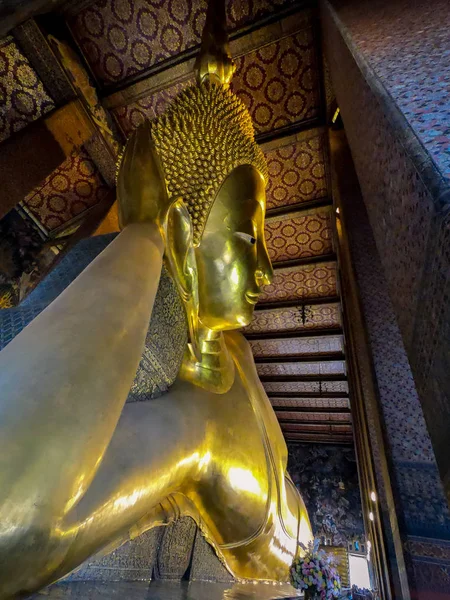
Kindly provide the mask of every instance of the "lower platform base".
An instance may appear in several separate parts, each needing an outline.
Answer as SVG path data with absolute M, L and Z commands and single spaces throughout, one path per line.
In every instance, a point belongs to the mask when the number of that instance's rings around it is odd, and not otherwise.
M 181 600 L 269 600 L 288 599 L 292 600 L 303 597 L 303 595 L 296 595 L 292 587 L 267 584 L 241 584 L 237 583 L 229 584 L 190 581 L 186 582 L 156 581 L 150 582 L 110 582 L 81 581 L 55 584 L 33 596 L 28 600 L 63 600 L 67 599 L 76 600 Z

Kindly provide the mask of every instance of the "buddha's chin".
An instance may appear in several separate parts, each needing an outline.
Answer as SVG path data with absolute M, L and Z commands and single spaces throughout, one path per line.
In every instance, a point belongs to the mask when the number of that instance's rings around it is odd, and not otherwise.
M 238 324 L 233 328 L 235 329 L 239 329 L 245 327 L 249 325 L 253 319 L 254 307 L 254 305 L 247 304 L 247 305 L 243 311 L 242 311 L 237 320 Z
M 253 318 L 253 316 L 255 305 L 249 303 L 244 300 L 237 309 L 235 306 L 233 312 L 229 311 L 222 316 L 207 314 L 199 315 L 199 319 L 203 326 L 213 331 L 229 331 L 241 329 L 249 325 Z

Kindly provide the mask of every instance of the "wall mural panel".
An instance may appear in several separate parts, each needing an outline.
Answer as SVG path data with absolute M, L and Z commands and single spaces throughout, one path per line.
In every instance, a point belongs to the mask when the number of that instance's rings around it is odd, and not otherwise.
M 266 152 L 266 156 L 270 178 L 267 188 L 267 210 L 309 201 L 327 196 L 327 186 L 325 172 L 325 159 L 324 152 L 326 140 L 324 135 L 315 135 L 314 137 L 283 146 Z
M 343 340 L 342 336 L 323 336 L 323 337 L 275 339 L 259 340 L 249 340 L 250 345 L 255 358 L 263 357 L 286 356 L 317 355 L 325 355 L 330 353 L 343 352 Z
M 298 299 L 307 300 L 314 298 L 324 298 L 336 296 L 337 292 L 336 283 L 336 263 L 332 262 L 326 262 L 310 265 L 303 265 L 296 267 L 288 267 L 275 270 L 273 279 L 271 284 L 264 287 L 263 293 L 260 297 L 260 302 L 265 303 L 294 300 Z
M 98 203 L 106 194 L 109 189 L 99 173 L 95 165 L 86 152 L 82 149 L 73 151 L 71 155 L 63 162 L 61 166 L 48 176 L 39 188 L 35 189 L 25 198 L 24 203 L 31 211 L 48 233 L 63 225 Z
M 232 82 L 232 89 L 246 104 L 252 117 L 256 134 L 272 131 L 319 115 L 319 97 L 315 50 L 312 29 L 306 28 L 299 32 L 241 57 L 236 60 L 237 69 Z
M 55 104 L 45 89 L 35 70 L 31 66 L 28 60 L 17 45 L 12 36 L 8 36 L 0 41 L 0 142 L 4 141 L 14 133 L 22 129 L 29 124 L 55 108 Z
M 245 328 L 244 333 L 261 333 L 299 331 L 313 329 L 334 328 L 338 329 L 341 325 L 340 310 L 340 306 L 337 302 L 332 304 L 307 305 L 303 307 L 281 308 L 269 310 L 259 310 L 255 311 L 253 319 L 249 326 Z
M 41 270 L 45 269 L 47 254 L 42 252 L 43 240 L 30 220 L 22 217 L 14 208 L 0 222 L 0 309 L 11 308 L 18 304 L 24 287 L 22 277 L 31 278 L 32 273 L 36 276 L 41 276 Z M 4 335 L 2 331 L 0 338 Z
M 273 217 L 266 220 L 265 234 L 268 251 L 272 262 L 276 262 L 323 255 L 333 253 L 332 239 L 331 210 L 329 206 L 311 211 L 306 211 L 290 213 L 281 217 Z
M 354 537 L 364 536 L 364 528 L 355 453 L 352 447 L 311 444 L 288 444 L 288 470 L 294 482 L 303 495 L 309 513 L 314 534 L 319 537 L 325 537 L 334 545 L 347 547 L 347 541 Z

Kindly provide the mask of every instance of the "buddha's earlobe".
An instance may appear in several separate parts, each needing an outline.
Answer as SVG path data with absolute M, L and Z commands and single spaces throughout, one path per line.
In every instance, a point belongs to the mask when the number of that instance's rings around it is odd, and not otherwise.
M 166 249 L 165 253 L 167 266 L 175 282 L 185 307 L 191 347 L 196 358 L 200 361 L 201 355 L 198 340 L 199 310 L 198 287 L 197 269 L 193 239 L 193 230 L 190 216 L 182 199 L 178 199 L 171 204 L 167 213 L 165 228 Z

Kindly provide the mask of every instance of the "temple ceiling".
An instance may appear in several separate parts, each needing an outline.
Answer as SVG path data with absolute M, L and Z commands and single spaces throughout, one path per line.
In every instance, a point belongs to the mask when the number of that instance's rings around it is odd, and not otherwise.
M 257 138 L 267 159 L 270 177 L 267 192 L 266 242 L 274 268 L 273 282 L 264 289 L 252 323 L 244 330 L 254 353 L 258 371 L 288 441 L 352 443 L 352 431 L 338 283 L 338 269 L 333 242 L 333 211 L 329 171 L 327 131 L 332 95 L 326 67 L 322 64 L 315 3 L 280 0 L 227 1 L 227 13 L 231 51 L 237 67 L 232 86 L 252 114 Z M 137 125 L 162 113 L 176 94 L 193 82 L 192 70 L 205 16 L 206 0 L 187 2 L 171 0 L 75 0 L 60 3 L 54 16 L 40 15 L 14 28 L 0 43 L 0 67 L 4 72 L 4 99 L 0 108 L 0 141 L 14 150 L 21 134 L 46 117 L 45 127 L 58 139 L 61 153 L 54 152 L 54 166 L 23 196 L 7 217 L 20 220 L 19 234 L 10 234 L 10 248 L 26 247 L 28 242 L 22 228 L 28 228 L 34 254 L 21 276 L 20 265 L 0 275 L 0 286 L 14 288 L 14 302 L 25 296 L 47 271 L 78 239 L 94 232 L 114 201 L 114 167 L 119 147 Z M 116 220 L 112 211 L 100 231 L 114 230 Z

